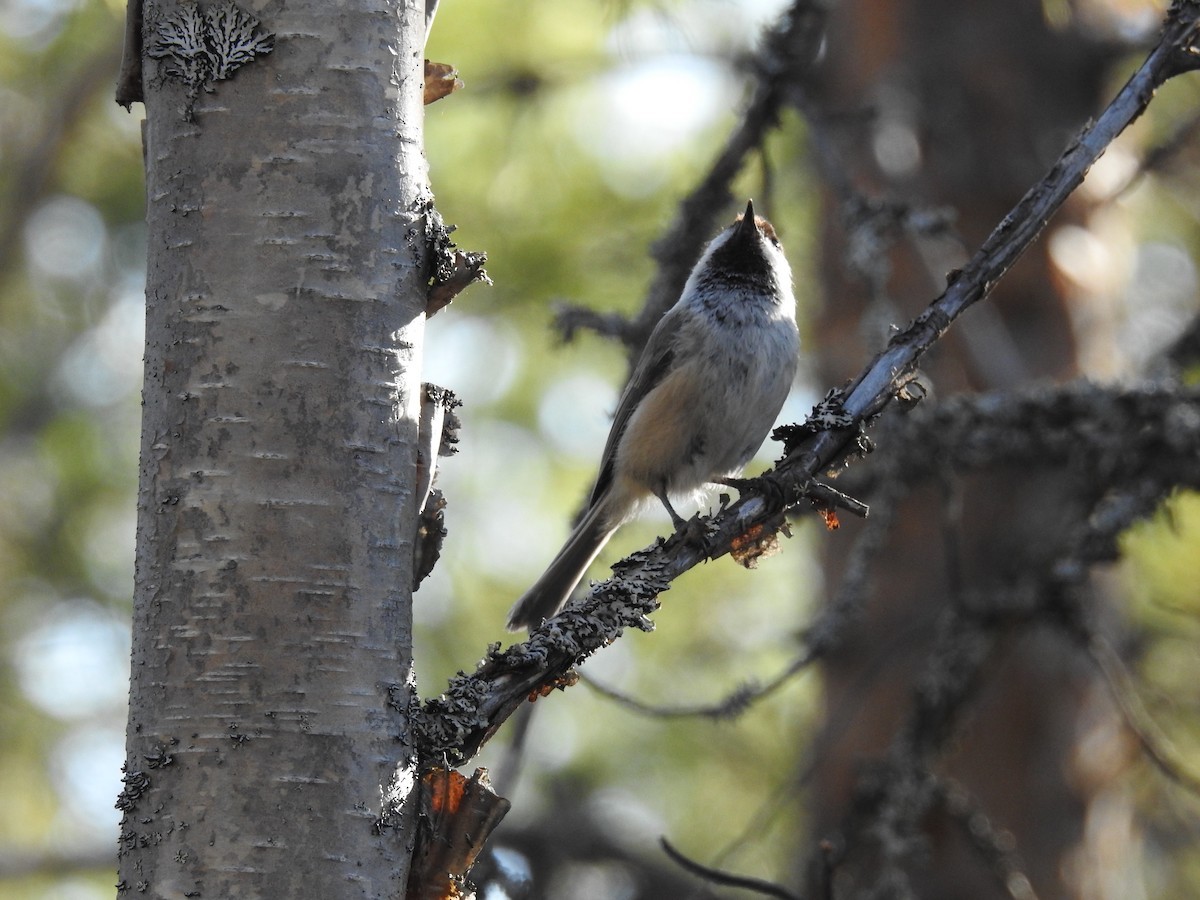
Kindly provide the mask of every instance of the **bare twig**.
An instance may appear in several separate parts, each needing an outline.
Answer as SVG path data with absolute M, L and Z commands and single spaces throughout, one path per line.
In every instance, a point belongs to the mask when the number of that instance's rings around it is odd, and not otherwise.
M 108 841 L 71 846 L 64 846 L 64 842 L 48 841 L 45 846 L 37 845 L 18 849 L 7 847 L 0 851 L 0 878 L 7 882 L 59 879 L 76 873 L 112 872 L 116 861 L 116 851 Z
M 1132 684 L 1132 679 L 1116 651 L 1108 641 L 1096 635 L 1087 645 L 1088 656 L 1102 676 L 1127 728 L 1135 736 L 1143 753 L 1153 766 L 1168 779 L 1191 793 L 1194 797 L 1200 797 L 1200 778 L 1187 770 L 1179 759 L 1179 754 L 1155 725 L 1145 710 Z
M 784 900 L 800 900 L 799 895 L 793 894 L 777 884 L 756 878 L 735 875 L 703 865 L 689 858 L 676 849 L 664 838 L 660 838 L 660 844 L 669 857 L 676 863 L 694 875 L 714 884 L 750 891 L 759 895 L 780 898 Z
M 635 339 L 635 330 L 631 322 L 625 315 L 615 312 L 602 312 L 586 307 L 563 303 L 555 308 L 554 327 L 563 342 L 571 342 L 579 331 L 587 330 L 606 338 L 614 338 L 627 346 L 631 345 Z
M 655 718 L 683 718 L 692 717 L 726 720 L 738 717 L 754 704 L 770 695 L 783 686 L 797 674 L 805 670 L 817 660 L 817 655 L 811 647 L 806 647 L 782 672 L 763 684 L 747 682 L 732 691 L 724 698 L 713 703 L 683 705 L 660 705 L 650 704 L 586 677 L 581 677 L 581 681 L 600 694 L 637 713 Z
M 1196 113 L 1186 119 L 1176 127 L 1168 137 L 1145 152 L 1137 168 L 1123 184 L 1116 189 L 1106 198 L 1106 202 L 1112 202 L 1121 198 L 1142 182 L 1145 176 L 1167 169 L 1172 160 L 1195 139 L 1200 129 L 1200 113 Z

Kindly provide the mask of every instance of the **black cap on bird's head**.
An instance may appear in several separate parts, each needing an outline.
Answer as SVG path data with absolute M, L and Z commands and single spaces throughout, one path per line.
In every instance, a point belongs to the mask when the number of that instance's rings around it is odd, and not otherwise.
M 749 200 L 744 212 L 737 220 L 734 227 L 734 240 L 756 242 L 758 238 L 763 237 L 778 247 L 779 242 L 774 229 L 770 222 L 763 218 L 755 215 L 753 200 Z
M 740 247 L 748 249 L 752 247 L 758 247 L 764 239 L 778 248 L 779 242 L 773 227 L 767 220 L 755 215 L 753 200 L 749 200 L 744 211 L 730 228 L 730 236 L 728 244 L 729 248 Z
M 705 278 L 743 282 L 747 279 L 759 279 L 764 290 L 777 280 L 790 282 L 790 271 L 773 228 L 767 220 L 755 215 L 753 200 L 747 203 L 744 213 L 712 240 L 696 270 Z

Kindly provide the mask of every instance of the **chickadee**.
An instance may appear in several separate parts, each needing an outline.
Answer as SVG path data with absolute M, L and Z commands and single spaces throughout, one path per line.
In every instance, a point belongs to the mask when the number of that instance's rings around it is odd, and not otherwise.
M 693 496 L 709 483 L 738 473 L 762 444 L 786 399 L 795 374 L 799 345 L 790 269 L 771 223 L 754 215 L 752 200 L 743 214 L 711 241 L 688 277 L 680 298 L 655 326 L 618 404 L 589 503 L 569 538 L 545 572 L 512 608 L 507 623 L 510 630 L 535 626 L 560 611 L 596 556 L 619 526 L 632 517 L 641 503 L 652 496 L 662 501 L 677 528 L 683 521 L 671 504 L 670 497 Z

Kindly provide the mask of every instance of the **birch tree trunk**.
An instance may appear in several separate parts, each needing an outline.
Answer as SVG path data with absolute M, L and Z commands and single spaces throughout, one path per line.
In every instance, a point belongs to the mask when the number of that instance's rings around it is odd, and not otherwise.
M 241 2 L 275 38 L 274 50 L 240 67 L 232 79 L 196 84 L 164 41 L 188 16 L 211 27 L 233 7 L 206 0 L 198 7 L 169 2 L 147 8 L 144 35 L 147 58 L 145 151 L 149 239 L 146 346 L 131 684 L 119 883 L 130 896 L 231 898 L 402 897 L 411 849 L 406 711 L 410 700 L 412 544 L 416 518 L 414 483 L 425 297 L 423 211 L 428 194 L 421 107 L 423 8 L 409 0 Z

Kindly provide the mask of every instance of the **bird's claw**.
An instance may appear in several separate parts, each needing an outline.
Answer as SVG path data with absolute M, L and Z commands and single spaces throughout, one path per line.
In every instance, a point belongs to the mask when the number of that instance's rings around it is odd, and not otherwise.
M 782 508 L 786 503 L 784 491 L 774 480 L 761 476 L 751 478 L 729 477 L 717 478 L 717 483 L 736 489 L 741 495 L 752 494 L 762 497 L 770 506 Z

